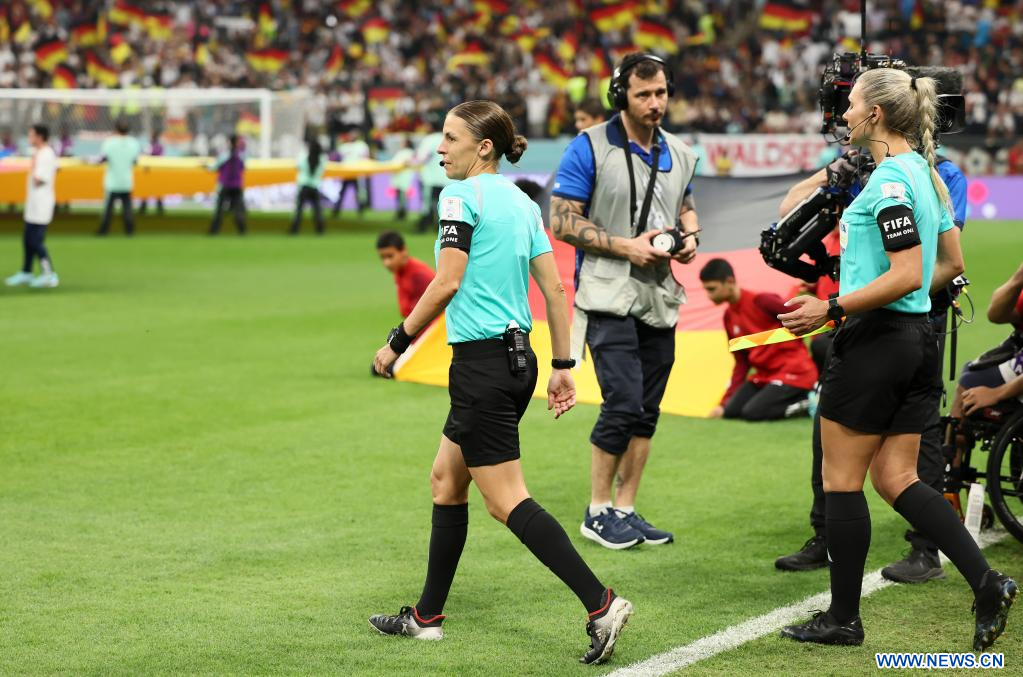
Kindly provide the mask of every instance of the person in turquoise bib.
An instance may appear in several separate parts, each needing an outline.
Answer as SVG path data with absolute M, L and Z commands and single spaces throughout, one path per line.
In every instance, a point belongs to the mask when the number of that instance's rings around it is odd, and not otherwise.
M 101 148 L 102 160 L 107 165 L 104 177 L 105 200 L 103 214 L 97 235 L 104 236 L 108 234 L 115 201 L 121 202 L 125 235 L 131 236 L 134 231 L 132 196 L 134 173 L 134 167 L 141 152 L 141 145 L 138 140 L 128 134 L 130 128 L 125 120 L 118 120 L 115 125 L 116 134 L 105 140 Z
M 833 320 L 840 323 L 823 376 L 819 407 L 822 439 L 827 552 L 830 563 L 831 606 L 805 623 L 784 627 L 782 636 L 799 641 L 829 644 L 860 645 L 865 635 L 858 610 L 864 566 L 870 540 L 870 517 L 862 486 L 869 470 L 874 488 L 895 510 L 946 554 L 971 586 L 975 596 L 974 650 L 985 650 L 1003 632 L 1009 608 L 1019 589 L 1011 578 L 993 570 L 945 497 L 917 478 L 917 461 L 921 436 L 932 410 L 934 391 L 941 388 L 937 337 L 928 316 L 931 292 L 942 289 L 963 270 L 958 230 L 953 224 L 948 190 L 935 168 L 936 85 L 932 78 L 916 78 L 895 68 L 877 68 L 860 75 L 850 93 L 845 119 L 850 129 L 847 140 L 871 152 L 877 166 L 865 187 L 843 213 L 840 223 L 841 266 L 839 294 L 827 301 L 803 295 L 787 302 L 794 310 L 778 316 L 786 328 L 801 336 Z
M 327 160 L 318 140 L 311 138 L 308 143 L 307 152 L 303 153 L 298 162 L 296 208 L 291 225 L 289 229 L 289 234 L 294 235 L 298 234 L 305 205 L 309 204 L 313 211 L 315 227 L 317 234 L 322 235 L 324 231 L 324 222 L 322 213 L 320 187 Z
M 547 391 L 549 408 L 559 417 L 575 405 L 575 389 L 569 356 L 569 314 L 564 290 L 537 205 L 512 182 L 498 173 L 500 157 L 516 163 L 527 147 L 526 139 L 516 134 L 510 115 L 491 101 L 470 101 L 457 106 L 447 115 L 438 152 L 447 177 L 456 181 L 443 189 L 438 202 L 439 232 L 436 248 L 437 274 L 408 317 L 393 330 L 373 361 L 377 373 L 383 376 L 416 335 L 446 308 L 447 334 L 454 354 L 449 372 L 450 408 L 432 470 L 433 517 L 426 580 L 421 597 L 415 605 L 402 607 L 397 615 L 372 615 L 370 625 L 381 633 L 436 640 L 443 638 L 442 612 L 467 536 L 469 484 L 475 482 L 491 515 L 510 529 L 528 549 L 575 593 L 588 611 L 586 630 L 592 644 L 580 660 L 585 663 L 604 663 L 612 654 L 619 634 L 632 613 L 632 604 L 601 584 L 574 548 L 562 526 L 529 495 L 521 470 L 518 427 L 539 378 L 537 363 L 528 338 L 533 325 L 528 299 L 529 276 L 534 278 L 545 300 L 553 357 Z

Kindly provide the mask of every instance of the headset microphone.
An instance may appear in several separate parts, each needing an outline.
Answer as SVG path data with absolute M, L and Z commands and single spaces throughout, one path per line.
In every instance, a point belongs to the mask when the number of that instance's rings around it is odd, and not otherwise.
M 851 128 L 841 140 L 840 144 L 844 145 L 849 143 L 851 140 L 851 134 L 859 127 L 876 117 L 876 112 L 875 112 Z

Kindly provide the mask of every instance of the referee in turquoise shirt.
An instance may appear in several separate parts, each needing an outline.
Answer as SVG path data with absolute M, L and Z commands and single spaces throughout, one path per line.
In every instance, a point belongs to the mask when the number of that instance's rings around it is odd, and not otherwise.
M 511 118 L 499 105 L 489 101 L 470 101 L 453 108 L 446 117 L 439 151 L 447 177 L 456 180 L 442 191 L 438 205 L 440 228 L 436 249 L 437 275 L 409 316 L 392 333 L 375 358 L 375 370 L 383 376 L 417 333 L 446 309 L 447 336 L 454 352 L 449 375 L 450 408 L 431 473 L 433 512 L 426 581 L 418 603 L 403 607 L 397 615 L 375 615 L 369 621 L 380 633 L 435 640 L 443 638 L 443 609 L 467 535 L 469 484 L 475 482 L 491 515 L 510 529 L 528 549 L 576 594 L 586 609 L 590 647 L 580 660 L 585 663 L 602 663 L 610 657 L 621 631 L 632 612 L 632 604 L 602 584 L 578 554 L 560 524 L 529 496 L 521 471 L 518 426 L 538 380 L 536 357 L 528 344 L 532 321 L 528 300 L 528 281 L 531 273 L 545 299 L 554 358 L 548 388 L 548 406 L 557 418 L 575 405 L 575 388 L 570 369 L 568 305 L 539 209 L 514 183 L 497 173 L 501 156 L 516 163 L 527 147 L 526 139 L 516 134 Z
M 785 327 L 800 335 L 822 326 L 829 318 L 842 323 L 835 336 L 823 377 L 819 409 L 823 450 L 826 536 L 831 585 L 831 605 L 805 623 L 784 628 L 781 635 L 798 641 L 859 646 L 865 637 L 858 609 L 864 568 L 872 526 L 863 487 L 868 470 L 876 491 L 919 532 L 936 544 L 953 562 L 975 593 L 974 650 L 983 651 L 1003 632 L 1018 585 L 991 567 L 945 497 L 917 478 L 917 460 L 921 436 L 933 410 L 935 393 L 942 388 L 937 337 L 928 316 L 931 292 L 942 289 L 963 270 L 958 228 L 954 227 L 948 190 L 935 169 L 936 84 L 932 78 L 916 78 L 895 68 L 877 68 L 860 75 L 849 95 L 849 106 L 844 116 L 850 130 L 845 140 L 869 150 L 877 166 L 863 190 L 844 211 L 839 226 L 841 250 L 840 294 L 827 301 L 805 296 L 788 301 L 793 311 L 779 316 Z

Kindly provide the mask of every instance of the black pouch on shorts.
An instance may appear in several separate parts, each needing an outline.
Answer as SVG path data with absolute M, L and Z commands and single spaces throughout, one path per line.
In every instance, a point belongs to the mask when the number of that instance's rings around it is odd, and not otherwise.
M 510 373 L 517 375 L 525 373 L 528 367 L 526 336 L 518 326 L 519 325 L 513 323 L 508 326 L 503 335 L 504 342 L 508 356 Z

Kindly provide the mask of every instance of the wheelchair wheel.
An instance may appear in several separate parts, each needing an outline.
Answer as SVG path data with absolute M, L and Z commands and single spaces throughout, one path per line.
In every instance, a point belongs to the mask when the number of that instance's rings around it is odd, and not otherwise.
M 1018 540 L 1023 541 L 1023 409 L 1011 415 L 996 435 L 989 456 L 987 470 L 987 491 L 990 496 L 993 510 L 1007 530 Z

